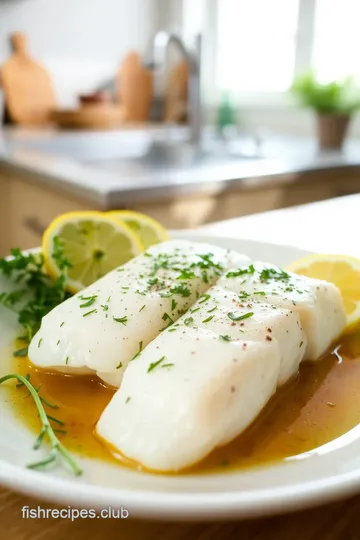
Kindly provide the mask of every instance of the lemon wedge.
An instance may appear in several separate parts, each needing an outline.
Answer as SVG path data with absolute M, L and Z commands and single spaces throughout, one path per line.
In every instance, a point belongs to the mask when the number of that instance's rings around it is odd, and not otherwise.
M 109 215 L 94 211 L 80 211 L 67 213 L 59 216 L 50 224 L 43 235 L 42 250 L 46 266 L 50 274 L 57 278 L 66 266 L 67 272 L 66 288 L 74 293 L 86 287 L 115 268 L 125 263 L 143 251 L 142 245 L 138 238 L 127 225 L 115 219 Z
M 139 238 L 143 245 L 144 249 L 146 249 L 151 246 L 169 239 L 169 235 L 167 231 L 159 222 L 152 218 L 139 212 L 127 210 L 117 210 L 108 212 L 106 214 L 125 223 Z
M 349 256 L 339 255 L 334 255 L 314 254 L 302 258 L 288 265 L 287 269 L 296 273 L 306 276 L 325 280 L 334 283 L 340 290 L 342 295 L 347 317 L 347 327 L 353 326 L 360 321 L 360 260 Z

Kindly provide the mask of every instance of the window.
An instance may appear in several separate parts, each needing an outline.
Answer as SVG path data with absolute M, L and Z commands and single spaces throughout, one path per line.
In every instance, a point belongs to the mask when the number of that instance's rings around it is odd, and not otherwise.
M 360 10 L 360 0 L 317 0 L 315 24 L 313 66 L 320 80 L 327 81 L 333 79 L 338 79 L 352 75 L 358 79 L 360 78 L 360 34 L 359 30 Z
M 221 0 L 218 7 L 217 50 L 217 79 L 222 88 L 233 91 L 252 92 L 283 92 L 290 86 L 294 74 L 296 37 L 298 12 L 298 0 Z
M 351 75 L 357 76 L 360 84 L 360 33 L 358 29 L 360 17 L 360 0 L 202 0 L 203 8 L 203 18 L 202 31 L 210 44 L 211 54 L 204 63 L 207 92 L 211 100 L 218 100 L 220 91 L 229 91 L 237 95 L 242 102 L 267 103 L 271 101 L 284 102 L 284 94 L 289 88 L 295 76 L 313 68 L 319 79 L 325 82 L 331 79 L 336 79 Z M 193 2 L 182 0 L 190 6 Z

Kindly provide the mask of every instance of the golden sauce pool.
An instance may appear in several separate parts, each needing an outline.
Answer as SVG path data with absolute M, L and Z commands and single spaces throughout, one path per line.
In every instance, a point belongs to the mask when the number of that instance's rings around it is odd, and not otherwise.
M 190 469 L 186 473 L 208 472 L 226 468 L 237 469 L 273 462 L 308 451 L 334 440 L 360 423 L 360 332 L 355 332 L 343 338 L 337 350 L 339 356 L 329 353 L 320 362 L 303 364 L 296 379 L 278 391 L 264 410 L 249 429 L 229 444 L 212 452 L 205 460 Z M 39 392 L 41 396 L 50 402 L 59 405 L 58 409 L 45 408 L 49 414 L 64 424 L 52 423 L 54 427 L 64 431 L 58 435 L 69 450 L 87 457 L 116 461 L 110 452 L 94 435 L 94 426 L 115 390 L 103 386 L 98 379 L 87 377 L 74 377 L 40 371 L 31 366 L 25 358 L 16 359 L 15 371 L 24 375 L 29 372 L 33 386 L 41 385 Z M 17 388 L 10 389 L 16 413 L 36 434 L 41 430 L 36 407 L 25 388 Z M 125 465 L 132 465 L 124 460 Z

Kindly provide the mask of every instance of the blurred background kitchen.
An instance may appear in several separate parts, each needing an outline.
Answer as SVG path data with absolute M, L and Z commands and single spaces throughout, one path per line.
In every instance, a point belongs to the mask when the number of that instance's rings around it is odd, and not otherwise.
M 1 86 L 0 173 L 0 255 L 5 255 L 13 245 L 25 248 L 39 245 L 43 230 L 56 215 L 70 210 L 127 208 L 145 212 L 171 228 L 191 228 L 210 222 L 360 192 L 360 117 L 356 115 L 360 102 L 359 80 L 360 68 L 359 0 L 131 0 L 0 0 L 0 82 Z

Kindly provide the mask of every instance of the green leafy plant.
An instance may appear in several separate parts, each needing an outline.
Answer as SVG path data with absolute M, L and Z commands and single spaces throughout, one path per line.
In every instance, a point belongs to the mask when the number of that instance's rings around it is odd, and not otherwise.
M 82 475 L 82 470 L 75 460 L 62 444 L 56 435 L 55 430 L 51 425 L 49 421 L 51 420 L 63 426 L 63 422 L 53 417 L 46 414 L 43 403 L 52 408 L 57 408 L 57 406 L 49 403 L 38 395 L 38 390 L 30 383 L 29 376 L 25 377 L 15 373 L 11 373 L 0 378 L 0 385 L 8 380 L 15 379 L 19 382 L 17 386 L 25 386 L 28 390 L 34 401 L 37 407 L 42 427 L 33 447 L 35 450 L 39 449 L 44 438 L 47 437 L 50 442 L 51 448 L 49 455 L 41 460 L 27 465 L 28 468 L 35 469 L 39 469 L 55 463 L 60 456 L 63 459 L 72 472 L 76 475 Z M 63 432 L 63 430 L 56 430 L 58 431 Z
M 342 81 L 333 81 L 325 84 L 319 83 L 314 74 L 310 72 L 296 78 L 291 87 L 291 92 L 302 105 L 313 109 L 322 114 L 353 114 L 360 106 L 360 95 L 355 89 L 352 78 L 345 79 Z
M 71 296 L 65 289 L 67 261 L 63 259 L 62 272 L 58 279 L 53 279 L 47 274 L 44 263 L 44 257 L 40 254 L 24 253 L 19 249 L 12 249 L 10 258 L 0 259 L 0 274 L 2 274 L 21 287 L 16 291 L 8 293 L 0 292 L 0 303 L 18 314 L 18 322 L 25 330 L 25 335 L 21 338 L 27 345 L 39 328 L 42 318 L 60 303 Z M 27 351 L 26 347 L 15 353 L 16 356 L 26 356 Z

